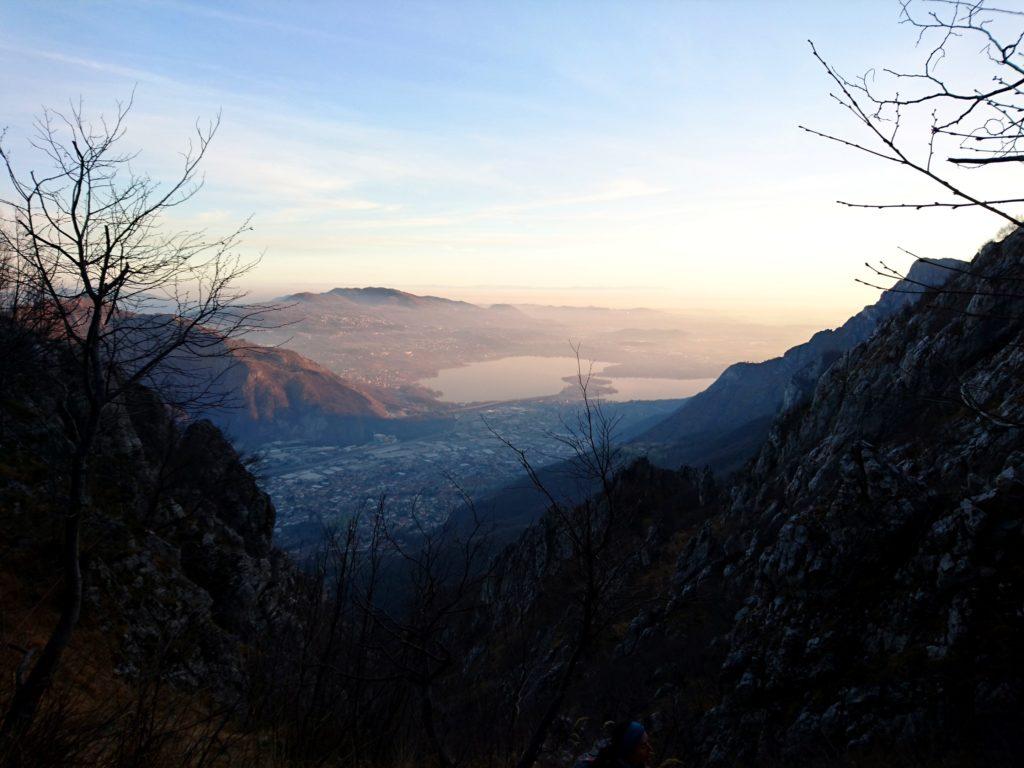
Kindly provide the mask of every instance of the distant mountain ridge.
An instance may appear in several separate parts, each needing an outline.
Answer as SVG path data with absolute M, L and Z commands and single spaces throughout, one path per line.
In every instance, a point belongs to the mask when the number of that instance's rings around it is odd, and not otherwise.
M 531 318 L 517 308 L 506 305 L 491 307 L 435 296 L 422 296 L 387 287 L 337 287 L 321 293 L 296 293 L 276 300 L 283 307 L 275 317 L 281 326 L 263 333 L 260 340 L 293 349 L 334 371 L 347 381 L 362 381 L 385 390 L 406 389 L 413 400 L 420 400 L 425 393 L 416 391 L 420 381 L 437 375 L 439 370 L 496 357 L 537 353 L 564 353 L 566 336 L 551 330 L 551 325 Z
M 953 259 L 915 261 L 905 278 L 885 291 L 876 303 L 866 307 L 837 329 L 820 331 L 804 343 L 791 348 L 779 357 L 757 363 L 741 362 L 728 367 L 709 388 L 689 399 L 672 415 L 639 437 L 635 442 L 645 447 L 652 461 L 663 466 L 676 467 L 684 463 L 709 464 L 718 471 L 732 471 L 756 452 L 777 415 L 790 409 L 810 394 L 820 377 L 840 355 L 869 338 L 882 323 L 916 300 L 923 286 L 935 287 L 941 285 L 959 268 L 966 266 L 966 262 Z
M 374 307 L 402 307 L 414 309 L 425 308 L 446 308 L 481 309 L 481 307 L 468 302 L 429 295 L 419 295 L 392 288 L 372 287 L 337 287 L 324 292 L 303 292 L 283 297 L 279 301 L 319 301 L 337 299 L 343 299 L 355 304 Z
M 455 315 L 478 316 L 488 322 L 497 319 L 504 321 L 514 320 L 529 324 L 532 320 L 515 305 L 504 303 L 481 305 L 465 301 L 430 295 L 419 295 L 393 288 L 371 287 L 338 287 L 322 292 L 302 292 L 281 297 L 275 301 L 288 305 L 315 305 L 319 309 L 349 307 L 355 312 L 367 311 L 408 310 L 413 311 L 438 312 Z
M 476 306 L 467 302 L 429 295 L 418 295 L 391 288 L 381 287 L 349 288 L 338 287 L 326 292 L 332 296 L 342 297 L 358 303 L 378 306 L 384 304 L 395 306 L 421 307 L 426 305 L 432 306 L 457 307 L 467 308 Z
M 317 440 L 345 445 L 369 441 L 375 433 L 418 433 L 427 422 L 417 417 L 424 405 L 436 410 L 438 404 L 426 394 L 403 393 L 344 378 L 298 352 L 275 346 L 259 346 L 245 340 L 220 340 L 214 331 L 203 329 L 214 341 L 206 342 L 200 355 L 186 349 L 174 355 L 166 369 L 149 382 L 177 402 L 191 402 L 187 409 L 193 418 L 207 418 L 236 440 L 246 444 L 283 440 Z

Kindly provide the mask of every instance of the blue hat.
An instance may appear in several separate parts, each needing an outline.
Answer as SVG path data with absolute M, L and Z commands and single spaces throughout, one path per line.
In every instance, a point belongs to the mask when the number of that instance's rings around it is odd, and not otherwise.
M 633 754 L 646 732 L 646 730 L 642 724 L 636 721 L 632 721 L 627 727 L 623 735 L 621 744 L 619 757 L 628 757 Z

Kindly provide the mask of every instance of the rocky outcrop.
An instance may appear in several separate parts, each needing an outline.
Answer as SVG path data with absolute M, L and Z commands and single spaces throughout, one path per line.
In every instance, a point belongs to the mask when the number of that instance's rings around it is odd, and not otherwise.
M 1022 437 L 1015 425 L 1024 421 L 1021 342 L 1024 301 L 1013 289 L 1021 269 L 1024 240 L 1020 235 L 987 249 L 941 291 L 926 295 L 919 306 L 883 324 L 871 340 L 841 355 L 819 379 L 809 400 L 777 421 L 753 466 L 737 479 L 730 502 L 706 523 L 680 554 L 668 602 L 677 613 L 711 596 L 733 615 L 723 632 L 707 640 L 719 672 L 711 677 L 721 689 L 713 706 L 694 716 L 692 750 L 711 764 L 832 764 L 838 760 L 902 754 L 951 759 L 953 764 L 994 764 L 1022 747 L 1012 723 L 1024 712 L 1024 680 L 1015 649 L 1024 639 L 1024 623 L 1014 601 L 1024 586 L 1020 557 L 1024 543 Z
M 681 602 L 713 584 L 738 609 L 729 631 L 721 638 L 723 696 L 702 718 L 700 751 L 714 764 L 753 763 L 773 756 L 790 762 L 902 750 L 954 757 L 958 764 L 992 764 L 1024 747 L 1012 724 L 1024 710 L 1024 678 L 1015 649 L 1024 641 L 1024 621 L 1015 603 L 1024 587 L 1020 558 L 1024 544 L 1024 440 L 1017 425 L 1024 423 L 1024 297 L 1016 291 L 1024 261 L 1024 238 L 1019 234 L 987 248 L 940 291 L 926 295 L 919 306 L 883 325 L 870 341 L 842 355 L 819 380 L 809 402 L 777 423 L 753 467 L 734 487 L 732 502 L 681 555 L 674 596 Z
M 119 672 L 130 677 L 152 674 L 220 696 L 237 689 L 244 677 L 244 650 L 287 612 L 286 595 L 293 571 L 287 560 L 271 546 L 275 509 L 232 446 L 210 422 L 199 421 L 183 427 L 173 420 L 166 406 L 149 390 L 139 389 L 106 412 L 102 439 L 91 459 L 90 507 L 83 523 L 82 544 L 85 598 L 80 630 L 85 636 L 105 637 Z M 68 444 L 63 440 L 58 403 L 67 393 L 52 359 L 41 362 L 4 393 L 0 407 L 0 538 L 4 543 L 2 577 L 20 587 L 5 594 L 5 610 L 19 613 L 18 596 L 44 604 L 55 597 L 43 589 L 59 571 L 57 546 Z

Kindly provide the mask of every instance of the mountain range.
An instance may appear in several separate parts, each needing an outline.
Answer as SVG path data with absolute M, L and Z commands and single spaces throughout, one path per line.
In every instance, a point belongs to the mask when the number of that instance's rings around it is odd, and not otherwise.
M 276 300 L 282 309 L 275 316 L 275 326 L 253 339 L 260 344 L 286 347 L 309 357 L 346 379 L 407 393 L 413 401 L 425 394 L 419 383 L 445 369 L 512 356 L 572 357 L 574 344 L 580 344 L 583 358 L 603 362 L 614 375 L 698 379 L 716 376 L 730 363 L 766 348 L 783 349 L 802 337 L 808 328 L 766 325 L 657 310 L 498 304 L 486 306 L 432 296 L 420 296 L 390 288 L 338 288 L 318 293 L 295 293 Z
M 587 660 L 561 713 L 565 726 L 550 738 L 551 762 L 567 764 L 601 731 L 587 723 L 642 717 L 664 753 L 705 766 L 1011 766 L 1023 755 L 1024 674 L 1021 667 L 1024 528 L 1024 378 L 1024 295 L 1014 289 L 1022 280 L 1024 230 L 1001 242 L 987 245 L 971 264 L 946 263 L 944 273 L 918 268 L 910 279 L 932 278 L 938 289 L 913 288 L 912 303 L 890 293 L 879 312 L 862 313 L 844 328 L 867 337 L 851 348 L 819 347 L 839 354 L 797 399 L 787 402 L 785 376 L 770 377 L 772 402 L 783 406 L 751 460 L 726 480 L 687 467 L 667 471 L 641 459 L 619 475 L 600 509 L 622 515 L 600 573 L 609 573 L 603 632 L 584 652 Z M 482 722 L 544 707 L 581 646 L 571 640 L 585 615 L 578 604 L 589 562 L 564 530 L 565 509 L 547 513 L 500 554 L 485 592 L 486 608 L 466 646 L 467 668 L 448 693 L 453 711 L 472 706 Z M 824 357 L 807 346 L 803 363 L 816 371 Z M 751 371 L 743 366 L 719 390 Z M 550 647 L 547 656 L 517 651 Z M 735 403 L 752 390 L 734 389 Z M 466 695 L 484 685 L 488 696 Z
M 688 399 L 677 411 L 634 441 L 635 446 L 657 464 L 668 467 L 677 467 L 683 464 L 709 465 L 719 472 L 732 472 L 757 451 L 775 419 L 801 402 L 813 391 L 820 377 L 840 356 L 871 337 L 881 324 L 914 302 L 927 287 L 939 286 L 967 263 L 952 259 L 916 261 L 903 279 L 884 292 L 877 302 L 866 307 L 837 328 L 818 332 L 806 342 L 790 348 L 781 356 L 758 363 L 741 362 L 731 365 L 704 391 Z
M 224 436 L 206 420 L 182 426 L 153 392 L 138 387 L 109 408 L 94 454 L 83 533 L 84 609 L 49 709 L 25 742 L 30 765 L 55 754 L 46 765 L 95 764 L 95 755 L 188 755 L 200 723 L 212 723 L 203 747 L 244 765 L 287 748 L 304 765 L 336 758 L 337 722 L 357 723 L 360 743 L 373 745 L 380 765 L 424 764 L 449 749 L 468 765 L 508 764 L 545 713 L 556 713 L 540 749 L 546 765 L 568 765 L 598 737 L 605 720 L 640 719 L 661 757 L 710 766 L 1011 766 L 1024 754 L 1021 592 L 1024 588 L 1024 295 L 1024 232 L 1019 231 L 964 265 L 946 263 L 936 288 L 882 297 L 886 303 L 780 360 L 760 380 L 744 365 L 718 389 L 746 376 L 768 385 L 733 389 L 732 403 L 775 404 L 773 422 L 750 460 L 726 478 L 701 468 L 664 469 L 638 458 L 582 505 L 553 509 L 494 551 L 478 575 L 468 574 L 466 539 L 403 541 L 390 564 L 368 556 L 358 528 L 342 531 L 304 571 L 271 544 L 276 509 Z M 67 451 L 60 405 L 79 395 L 60 353 L 27 354 L 0 383 L 0 596 L 7 652 L 1 659 L 4 691 L 17 679 L 19 662 L 53 627 Z M 288 413 L 293 395 L 336 400 L 338 412 L 387 415 L 388 404 L 289 354 L 234 349 L 256 415 Z M 608 536 L 574 538 L 580 520 Z M 738 407 L 727 426 L 742 429 L 749 416 Z M 600 584 L 599 596 L 587 602 L 587 584 Z M 364 582 L 380 566 L 388 577 Z M 370 596 L 370 583 L 393 594 Z

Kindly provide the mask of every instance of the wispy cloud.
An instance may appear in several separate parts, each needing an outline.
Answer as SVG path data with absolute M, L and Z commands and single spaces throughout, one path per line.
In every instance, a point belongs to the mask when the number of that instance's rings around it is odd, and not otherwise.
M 76 56 L 57 51 L 34 47 L 21 46 L 0 42 L 0 51 L 9 53 L 19 57 L 29 57 L 42 59 L 113 75 L 137 82 L 163 86 L 173 85 L 181 88 L 182 83 L 166 76 L 142 69 L 124 66 L 91 58 Z
M 528 211 L 620 201 L 659 195 L 672 191 L 670 187 L 656 185 L 637 179 L 620 179 L 609 182 L 592 192 L 575 195 L 547 198 L 508 205 L 493 206 L 481 212 L 484 216 L 489 213 L 498 214 L 511 214 Z
M 247 247 L 267 252 L 261 279 L 295 279 L 301 270 L 319 280 L 488 282 L 570 284 L 584 276 L 593 285 L 619 285 L 641 275 L 709 297 L 730 293 L 784 303 L 812 289 L 840 310 L 843 295 L 860 304 L 863 292 L 852 284 L 866 253 L 885 253 L 897 241 L 936 256 L 962 256 L 990 231 L 964 211 L 955 232 L 925 213 L 914 221 L 837 210 L 828 201 L 849 194 L 875 195 L 881 183 L 895 198 L 911 191 L 861 161 L 794 138 L 793 115 L 820 108 L 820 73 L 811 64 L 791 14 L 729 9 L 727 3 L 622 5 L 579 2 L 536 4 L 347 4 L 205 3 L 200 0 L 111 0 L 98 4 L 7 3 L 0 38 L 4 120 L 22 161 L 31 154 L 21 141 L 40 102 L 58 107 L 81 94 L 90 113 L 138 86 L 126 149 L 143 149 L 136 166 L 159 180 L 173 175 L 196 117 L 224 116 L 204 167 L 207 187 L 188 207 L 174 211 L 181 225 L 221 227 L 255 214 Z M 883 33 L 857 3 L 802 3 L 799 24 L 839 30 L 854 45 L 867 34 L 881 46 Z M 750 57 L 723 57 L 719 40 L 746 39 Z M 707 258 L 728 243 L 729 259 Z M 763 64 L 752 77 L 750 56 Z
M 168 9 L 208 19 L 213 19 L 246 26 L 258 27 L 310 37 L 338 42 L 353 39 L 345 36 L 312 27 L 307 27 L 291 24 L 249 13 L 236 13 L 207 5 L 167 0 L 147 0 L 146 5 Z

